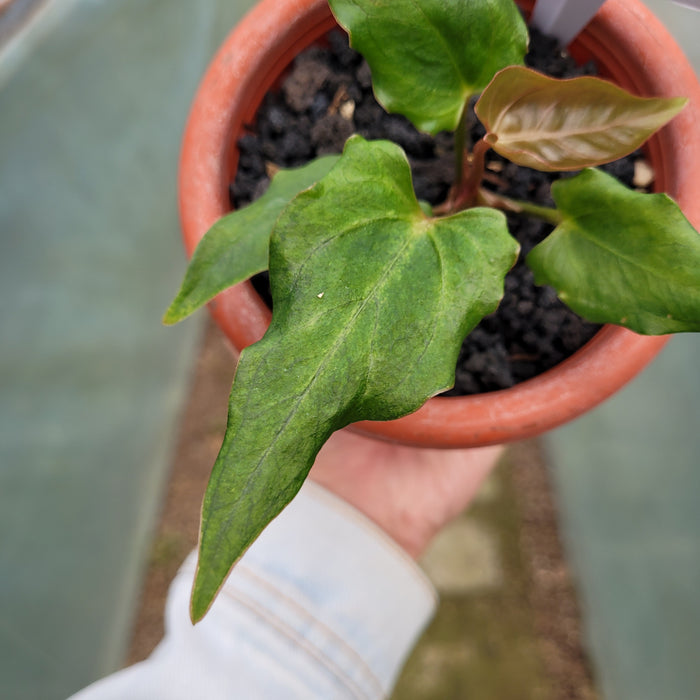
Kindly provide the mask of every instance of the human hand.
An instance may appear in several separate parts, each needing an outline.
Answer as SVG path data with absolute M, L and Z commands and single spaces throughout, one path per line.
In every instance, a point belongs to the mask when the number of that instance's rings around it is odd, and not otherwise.
M 432 449 L 408 447 L 366 437 L 348 430 L 342 430 L 335 433 L 321 450 L 310 473 L 311 478 L 361 511 L 390 535 L 411 557 L 418 558 L 434 536 L 469 504 L 483 481 L 496 464 L 504 449 L 500 446 L 455 450 Z

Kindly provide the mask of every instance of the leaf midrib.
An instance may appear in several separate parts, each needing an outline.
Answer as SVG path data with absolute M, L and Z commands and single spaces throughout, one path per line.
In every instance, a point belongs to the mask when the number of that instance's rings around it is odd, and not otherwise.
M 464 100 L 466 100 L 467 95 L 471 95 L 471 89 L 465 82 L 462 70 L 454 53 L 449 44 L 445 39 L 440 29 L 418 4 L 413 0 L 412 3 L 418 12 L 424 17 L 426 22 L 434 31 L 440 43 L 443 47 L 457 75 L 458 81 L 461 86 Z
M 570 219 L 569 223 L 582 238 L 611 255 L 624 261 L 632 266 L 641 270 L 654 278 L 666 281 L 666 276 L 657 269 L 640 264 L 638 260 L 630 259 L 626 254 L 622 254 L 613 248 L 609 246 L 604 245 L 602 241 L 589 233 L 578 222 L 582 219 L 588 218 L 589 214 L 579 214 L 576 219 Z
M 572 130 L 564 132 L 560 131 L 545 131 L 532 129 L 515 131 L 511 130 L 503 132 L 505 135 L 500 135 L 495 127 L 493 132 L 497 137 L 497 143 L 502 143 L 511 144 L 520 141 L 527 141 L 531 143 L 539 141 L 562 141 L 566 139 L 577 139 L 588 134 L 596 134 L 611 130 L 627 127 L 635 128 L 638 122 L 644 123 L 643 119 L 637 119 L 632 122 L 617 120 L 611 124 L 602 124 L 593 129 L 582 129 Z M 516 134 L 519 138 L 514 138 L 512 134 Z
M 355 321 L 369 302 L 377 293 L 382 284 L 386 280 L 391 269 L 393 269 L 411 243 L 411 238 L 407 237 L 406 242 L 396 254 L 387 269 L 372 290 L 371 294 L 366 297 L 357 308 L 330 350 L 326 352 L 324 359 L 306 385 L 289 411 L 283 423 L 277 430 L 265 451 L 253 468 L 249 470 L 247 479 L 239 495 L 231 506 L 230 515 L 221 527 L 217 528 L 216 546 L 220 545 L 224 536 L 235 516 L 234 512 L 236 507 L 250 490 L 252 481 L 262 464 L 268 456 L 296 413 L 298 408 L 309 393 L 323 370 L 327 365 L 329 361 L 350 333 Z M 213 491 L 217 492 L 225 471 L 221 469 Z
M 370 224 L 385 222 L 395 222 L 399 223 L 404 222 L 410 225 L 410 220 L 405 216 L 394 214 L 388 214 L 381 216 L 368 218 L 361 221 L 357 221 L 322 241 L 316 246 L 310 250 L 308 254 L 303 260 L 299 262 L 293 285 L 289 288 L 290 296 L 294 296 L 298 289 L 299 284 L 302 282 L 302 271 L 313 259 L 317 253 L 327 246 L 332 244 L 347 234 L 351 234 L 360 229 Z

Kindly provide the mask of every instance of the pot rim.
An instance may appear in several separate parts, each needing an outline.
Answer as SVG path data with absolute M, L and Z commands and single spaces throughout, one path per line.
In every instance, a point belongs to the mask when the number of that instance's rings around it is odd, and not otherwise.
M 209 66 L 192 105 L 183 140 L 179 177 L 179 204 L 185 248 L 189 257 L 209 226 L 231 209 L 227 192 L 237 164 L 236 139 L 252 119 L 265 94 L 296 53 L 336 25 L 325 0 L 261 0 L 231 32 Z M 668 337 L 641 336 L 623 328 L 605 325 L 585 346 L 559 365 L 511 388 L 472 396 L 432 398 L 417 412 L 393 421 L 357 423 L 354 428 L 366 434 L 417 446 L 474 447 L 529 438 L 576 418 L 619 390 L 648 364 L 667 342 Z M 688 107 L 648 142 L 648 154 L 657 175 L 655 188 L 675 198 L 692 224 L 700 228 L 700 130 L 693 117 L 700 112 L 700 88 L 693 70 L 675 41 L 651 12 L 637 0 L 608 0 L 569 49 L 579 61 L 595 56 L 602 74 L 639 95 L 688 96 Z M 270 312 L 247 281 L 221 293 L 208 306 L 214 318 L 237 350 L 260 339 L 270 321 Z M 524 0 L 519 3 L 528 13 L 535 2 Z

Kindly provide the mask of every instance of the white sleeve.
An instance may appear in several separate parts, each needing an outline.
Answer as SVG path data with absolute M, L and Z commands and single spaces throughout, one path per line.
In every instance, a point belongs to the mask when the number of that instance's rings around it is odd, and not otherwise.
M 195 554 L 189 556 L 171 585 L 167 603 L 165 638 L 147 660 L 121 671 L 79 692 L 72 700 L 160 699 L 223 698 L 265 699 L 387 698 L 407 656 L 435 610 L 436 592 L 414 562 L 389 537 L 355 509 L 312 482 L 307 482 L 292 503 L 272 522 L 236 566 L 207 616 L 194 627 L 188 617 L 189 596 L 195 567 Z

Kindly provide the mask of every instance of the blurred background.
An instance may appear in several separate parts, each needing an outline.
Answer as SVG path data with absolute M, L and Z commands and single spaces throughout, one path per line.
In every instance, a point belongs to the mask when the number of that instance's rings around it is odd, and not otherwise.
M 12 700 L 60 699 L 125 663 L 157 526 L 206 320 L 204 313 L 175 328 L 162 328 L 160 318 L 177 288 L 185 266 L 177 221 L 176 174 L 180 137 L 196 85 L 218 44 L 254 1 L 243 0 L 0 0 L 0 697 Z M 659 359 L 631 385 L 595 412 L 547 436 L 540 444 L 550 477 L 564 547 L 578 592 L 585 647 L 600 696 L 612 700 L 694 700 L 700 691 L 700 507 L 700 338 L 689 335 L 673 338 Z M 647 0 L 700 71 L 700 13 L 666 0 Z

